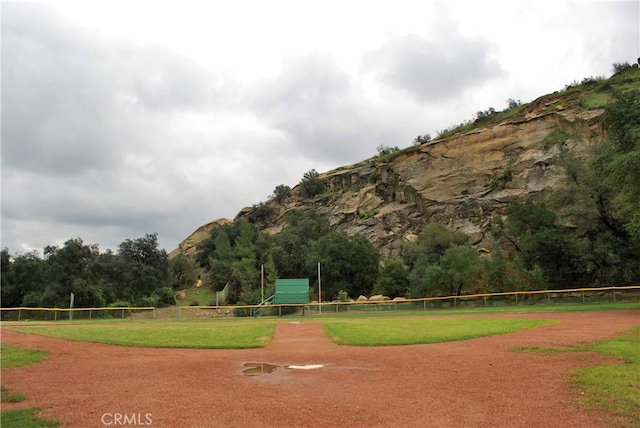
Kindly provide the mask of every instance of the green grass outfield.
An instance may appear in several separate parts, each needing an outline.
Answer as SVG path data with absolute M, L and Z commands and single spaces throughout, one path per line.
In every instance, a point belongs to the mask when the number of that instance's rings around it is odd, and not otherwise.
M 538 327 L 558 323 L 554 320 L 548 320 L 481 318 L 455 318 L 423 318 L 386 320 L 382 319 L 333 321 L 327 322 L 324 326 L 328 336 L 335 342 L 342 345 L 369 346 L 408 345 L 446 342 L 450 341 L 465 340 L 498 334 L 509 333 L 528 328 Z
M 466 339 L 510 332 L 543 324 L 532 320 L 456 318 L 438 319 L 433 315 L 452 315 L 550 312 L 549 320 L 553 319 L 552 312 L 563 312 L 593 310 L 640 309 L 640 303 L 620 303 L 616 304 L 592 304 L 533 306 L 502 308 L 485 308 L 418 311 L 392 311 L 333 313 L 325 312 L 321 315 L 306 316 L 294 315 L 283 317 L 216 319 L 148 320 L 40 321 L 2 323 L 5 327 L 20 332 L 77 341 L 102 343 L 127 346 L 150 347 L 224 349 L 262 348 L 272 340 L 277 322 L 294 319 L 298 320 L 321 321 L 329 334 L 337 343 L 374 346 L 408 344 L 432 343 Z
M 43 323 L 26 327 L 10 327 L 15 331 L 76 341 L 139 347 L 228 349 L 239 349 L 263 347 L 272 339 L 275 329 L 275 322 L 259 320 L 252 322 L 202 320 L 166 321 L 161 320 L 151 321 L 133 321 L 125 320 L 108 322 L 102 321 L 77 323 L 71 322 L 59 323 L 55 322 Z

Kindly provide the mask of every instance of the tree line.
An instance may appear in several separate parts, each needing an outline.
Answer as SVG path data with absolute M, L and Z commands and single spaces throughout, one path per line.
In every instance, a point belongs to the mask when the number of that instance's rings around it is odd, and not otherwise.
M 158 248 L 157 233 L 131 240 L 127 239 L 119 245 L 117 251 L 100 252 L 98 245 L 84 243 L 81 238 L 71 238 L 61 246 L 45 246 L 42 257 L 37 251 L 12 255 L 6 247 L 1 252 L 1 307 L 69 307 L 70 294 L 74 293 L 75 307 L 136 306 L 167 306 L 175 303 L 174 290 L 195 282 L 195 266 L 189 266 L 189 261 L 182 257 L 169 261 L 166 251 Z

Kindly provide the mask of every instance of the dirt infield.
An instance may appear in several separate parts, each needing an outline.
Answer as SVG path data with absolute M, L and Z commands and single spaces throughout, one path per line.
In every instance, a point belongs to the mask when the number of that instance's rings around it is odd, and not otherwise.
M 639 311 L 613 311 L 606 312 L 500 315 L 495 317 L 515 317 L 560 320 L 560 324 L 479 339 L 439 344 L 366 348 L 334 345 L 324 334 L 321 321 L 282 321 L 277 325 L 275 338 L 266 348 L 245 350 L 204 350 L 136 348 L 73 342 L 2 330 L 2 342 L 52 351 L 46 361 L 31 366 L 2 370 L 2 385 L 28 396 L 27 402 L 2 407 L 44 407 L 44 417 L 60 420 L 67 427 L 141 426 L 164 427 L 410 427 L 604 427 L 606 415 L 580 409 L 571 403 L 579 396 L 565 383 L 570 370 L 605 362 L 595 353 L 568 353 L 552 355 L 512 352 L 512 348 L 522 346 L 558 347 L 608 339 L 640 323 Z M 249 376 L 243 373 L 246 363 L 267 363 L 277 366 L 271 373 Z M 310 370 L 293 370 L 288 365 L 323 365 Z

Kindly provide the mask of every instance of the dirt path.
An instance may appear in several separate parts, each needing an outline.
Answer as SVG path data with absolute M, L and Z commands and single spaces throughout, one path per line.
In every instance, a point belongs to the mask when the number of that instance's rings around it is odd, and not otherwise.
M 581 410 L 570 403 L 575 398 L 565 381 L 567 373 L 574 369 L 599 363 L 603 360 L 595 354 L 565 354 L 549 356 L 509 351 L 516 346 L 560 346 L 608 339 L 640 323 L 640 314 L 636 310 L 567 314 L 535 314 L 498 316 L 561 320 L 560 324 L 520 332 L 466 341 L 439 344 L 369 348 L 337 346 L 324 335 L 321 322 L 281 322 L 277 326 L 275 339 L 266 348 L 246 350 L 201 350 L 134 348 L 72 342 L 16 333 L 3 328 L 1 341 L 52 352 L 45 362 L 23 368 L 2 370 L 2 384 L 29 397 L 20 407 L 39 406 L 46 408 L 44 416 L 63 421 L 63 426 L 76 427 L 133 426 L 172 427 L 409 427 L 603 427 L 605 415 Z M 242 373 L 246 363 L 267 363 L 279 366 L 269 374 L 249 376 Z M 324 365 L 314 370 L 292 370 L 287 365 Z

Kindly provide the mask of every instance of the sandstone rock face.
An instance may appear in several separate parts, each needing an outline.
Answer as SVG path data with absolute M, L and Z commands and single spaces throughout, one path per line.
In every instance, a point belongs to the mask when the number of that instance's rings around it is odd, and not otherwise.
M 179 244 L 179 246 L 168 254 L 168 258 L 170 259 L 181 253 L 188 256 L 193 256 L 197 249 L 197 244 L 207 238 L 213 228 L 226 224 L 230 224 L 232 222 L 227 219 L 221 218 L 200 227 Z
M 299 186 L 293 188 L 291 199 L 282 204 L 272 200 L 266 202 L 277 212 L 272 221 L 262 229 L 269 233 L 279 233 L 284 226 L 284 214 L 291 210 L 316 209 L 328 218 L 332 228 L 344 231 L 351 236 L 358 234 L 365 236 L 385 255 L 398 254 L 404 242 L 415 240 L 425 223 L 435 220 L 471 236 L 473 244 L 487 248 L 487 229 L 493 217 L 502 215 L 509 203 L 544 199 L 565 182 L 565 171 L 560 158 L 563 151 L 569 151 L 579 157 L 587 157 L 589 146 L 604 135 L 599 120 L 604 110 L 585 110 L 577 108 L 575 100 L 581 93 L 553 94 L 542 97 L 526 106 L 517 116 L 492 125 L 406 149 L 384 163 L 375 158 L 319 175 L 330 191 L 313 199 L 301 197 Z M 198 229 L 173 252 L 181 250 L 187 254 L 193 253 L 198 240 L 206 237 L 210 229 L 224 220 L 218 220 Z M 244 208 L 237 216 L 244 216 L 249 212 Z M 550 144 L 549 136 L 556 136 Z

